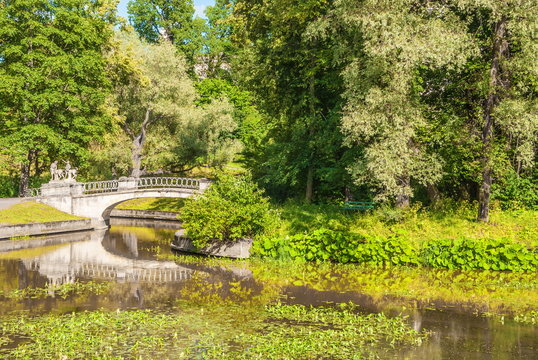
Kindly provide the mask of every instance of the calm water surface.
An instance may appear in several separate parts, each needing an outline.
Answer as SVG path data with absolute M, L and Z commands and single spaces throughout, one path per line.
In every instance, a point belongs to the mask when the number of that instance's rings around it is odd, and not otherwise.
M 0 242 L 0 290 L 6 291 L 31 287 L 44 287 L 47 283 L 60 284 L 76 281 L 112 281 L 114 285 L 108 293 L 81 298 L 76 296 L 66 298 L 26 299 L 18 302 L 5 300 L 0 309 L 2 315 L 23 311 L 31 314 L 58 313 L 99 309 L 131 309 L 138 308 L 165 309 L 177 306 L 179 300 L 197 302 L 200 298 L 242 303 L 264 303 L 278 299 L 285 303 L 321 306 L 333 303 L 352 302 L 365 312 L 382 312 L 395 315 L 402 313 L 408 316 L 409 323 L 417 330 L 428 330 L 432 335 L 425 344 L 415 349 L 402 349 L 396 358 L 407 359 L 517 359 L 538 360 L 538 327 L 522 325 L 509 321 L 505 323 L 470 313 L 457 307 L 440 306 L 436 309 L 427 308 L 411 309 L 394 308 L 385 302 L 380 304 L 356 288 L 345 291 L 319 291 L 310 286 L 301 284 L 276 287 L 245 261 L 220 266 L 209 260 L 205 261 L 181 263 L 164 259 L 170 252 L 170 242 L 179 227 L 176 223 L 116 219 L 109 230 L 72 234 L 38 239 Z M 336 277 L 327 280 L 337 282 L 341 279 Z M 237 283 L 244 291 L 237 293 Z

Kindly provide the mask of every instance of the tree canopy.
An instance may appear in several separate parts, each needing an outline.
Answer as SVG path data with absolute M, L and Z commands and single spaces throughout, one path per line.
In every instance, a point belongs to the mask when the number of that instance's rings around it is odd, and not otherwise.
M 106 97 L 111 87 L 105 55 L 113 32 L 112 27 L 115 22 L 116 1 L 68 0 L 22 0 L 18 1 L 1 1 L 0 7 L 0 135 L 3 139 L 0 151 L 8 156 L 11 164 L 20 167 L 20 192 L 24 193 L 27 189 L 31 168 L 39 173 L 58 157 L 78 161 L 88 157 L 87 146 L 93 138 L 101 136 L 110 124 L 110 119 L 104 110 Z
M 5 0 L 0 2 L 0 134 L 5 141 L 0 145 L 1 172 L 19 175 L 21 192 L 27 188 L 30 175 L 38 176 L 57 157 L 76 161 L 86 175 L 97 178 L 101 172 L 89 169 L 104 167 L 106 176 L 139 175 L 146 173 L 184 173 L 197 166 L 220 167 L 235 159 L 252 173 L 252 178 L 275 199 L 300 198 L 311 201 L 371 200 L 407 208 L 413 200 L 432 204 L 445 197 L 479 202 L 478 220 L 488 221 L 491 199 L 498 199 L 506 207 L 515 202 L 538 208 L 537 140 L 538 136 L 538 29 L 538 2 L 531 0 L 450 0 L 436 1 L 310 0 L 295 2 L 280 0 L 218 0 L 206 9 L 206 20 L 195 16 L 192 0 L 131 0 L 128 6 L 130 29 L 125 25 L 116 28 L 114 0 Z

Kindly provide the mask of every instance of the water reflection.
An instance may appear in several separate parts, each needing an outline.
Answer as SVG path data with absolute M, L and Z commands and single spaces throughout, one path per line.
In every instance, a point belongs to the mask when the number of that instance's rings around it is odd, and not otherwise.
M 171 261 L 162 261 L 138 259 L 138 244 L 136 235 L 128 232 L 121 239 L 116 249 L 121 246 L 121 255 L 109 252 L 105 247 L 105 238 L 108 238 L 106 243 L 110 243 L 107 231 L 97 231 L 87 234 L 87 241 L 72 242 L 60 247 L 55 248 L 33 257 L 22 259 L 22 263 L 27 271 L 35 271 L 47 279 L 48 284 L 61 284 L 79 279 L 111 280 L 121 282 L 151 281 L 155 283 L 181 281 L 189 278 L 192 270 L 179 265 Z
M 223 266 L 210 266 L 207 262 L 179 263 L 160 259 L 157 255 L 170 252 L 170 243 L 178 227 L 177 223 L 157 222 L 144 222 L 122 219 L 109 230 L 74 234 L 38 239 L 0 242 L 0 290 L 6 291 L 28 287 L 43 287 L 46 283 L 59 284 L 81 280 L 111 281 L 115 284 L 108 293 L 99 296 L 37 299 L 26 299 L 22 301 L 2 300 L 0 308 L 0 315 L 17 309 L 39 314 L 50 312 L 68 312 L 93 309 L 158 308 L 164 309 L 177 306 L 179 300 L 207 304 L 266 304 L 279 299 L 287 303 L 321 306 L 341 302 L 354 302 L 365 313 L 383 312 L 394 315 L 403 313 L 414 328 L 431 332 L 430 340 L 422 346 L 414 349 L 396 349 L 393 358 L 428 359 L 538 359 L 538 327 L 520 325 L 512 322 L 502 324 L 498 321 L 473 315 L 467 308 L 454 306 L 435 306 L 443 311 L 412 307 L 403 308 L 386 297 L 373 297 L 364 291 L 366 284 L 373 284 L 382 290 L 384 285 L 395 287 L 396 279 L 403 274 L 381 271 L 337 273 L 314 267 L 301 274 L 289 269 L 281 269 L 245 262 L 237 262 Z M 434 279 L 448 290 L 451 278 L 440 275 Z M 399 284 L 411 287 L 416 279 L 410 276 L 408 280 L 399 280 Z M 368 276 L 379 280 L 373 282 Z M 521 286 L 526 283 L 522 277 Z

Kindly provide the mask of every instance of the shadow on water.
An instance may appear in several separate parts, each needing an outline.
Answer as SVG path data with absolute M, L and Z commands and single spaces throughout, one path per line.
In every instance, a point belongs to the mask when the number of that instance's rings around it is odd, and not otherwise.
M 211 260 L 185 261 L 163 260 L 163 254 L 170 254 L 170 243 L 179 226 L 177 222 L 121 220 L 113 220 L 110 230 L 78 233 L 37 239 L 0 242 L 0 290 L 6 292 L 29 287 L 43 287 L 47 284 L 59 285 L 76 281 L 105 281 L 113 284 L 108 291 L 100 295 L 70 296 L 64 299 L 53 295 L 42 299 L 0 300 L 0 315 L 21 311 L 33 314 L 62 313 L 85 310 L 146 308 L 167 310 L 182 301 L 206 304 L 223 304 L 262 305 L 279 300 L 285 303 L 321 306 L 345 302 L 357 303 L 362 312 L 369 313 L 383 312 L 392 315 L 404 314 L 415 329 L 432 332 L 429 341 L 417 348 L 399 350 L 395 358 L 425 359 L 538 359 L 538 328 L 509 321 L 505 323 L 489 318 L 475 315 L 466 308 L 460 308 L 451 304 L 436 304 L 435 310 L 424 306 L 392 306 L 385 296 L 383 301 L 361 292 L 360 288 L 344 283 L 341 276 L 325 276 L 336 290 L 324 290 L 332 286 L 317 287 L 315 283 L 294 284 L 284 281 L 287 274 L 266 275 L 273 270 L 244 262 L 228 262 L 216 265 Z

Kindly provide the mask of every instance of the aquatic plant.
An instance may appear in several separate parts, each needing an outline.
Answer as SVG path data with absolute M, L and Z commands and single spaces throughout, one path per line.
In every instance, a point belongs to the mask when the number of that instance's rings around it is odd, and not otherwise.
M 43 299 L 49 297 L 55 297 L 66 298 L 73 295 L 85 295 L 92 294 L 99 295 L 104 293 L 109 290 L 111 283 L 109 282 L 93 282 L 95 281 L 83 282 L 76 281 L 71 283 L 66 283 L 58 285 L 48 283 L 45 287 L 39 288 L 28 287 L 20 289 L 16 289 L 8 291 L 0 291 L 0 296 L 9 299 L 17 300 L 30 299 Z
M 383 358 L 382 354 L 399 345 L 412 346 L 420 345 L 428 335 L 413 330 L 402 317 L 390 318 L 381 314 L 360 316 L 352 306 L 344 305 L 328 308 L 317 308 L 276 304 L 271 306 L 248 309 L 233 306 L 208 308 L 192 306 L 183 306 L 180 312 L 164 313 L 146 310 L 109 312 L 101 311 L 76 313 L 64 315 L 47 315 L 38 317 L 12 316 L 0 320 L 2 332 L 0 339 L 0 356 L 11 359 L 38 358 L 72 359 L 105 358 L 122 359 L 126 358 L 199 359 L 308 359 L 324 357 L 341 359 Z M 14 343 L 15 338 L 30 340 Z M 206 322 L 207 316 L 212 316 L 212 323 Z

